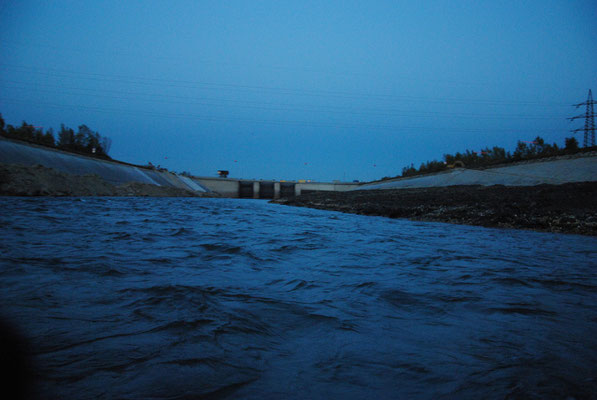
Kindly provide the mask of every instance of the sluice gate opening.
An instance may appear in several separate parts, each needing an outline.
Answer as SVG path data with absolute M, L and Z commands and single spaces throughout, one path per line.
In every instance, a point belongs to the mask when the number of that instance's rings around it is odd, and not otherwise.
M 239 181 L 238 197 L 241 198 L 254 198 L 253 183 L 252 181 Z
M 260 185 L 259 198 L 266 199 L 274 199 L 275 195 L 274 182 L 260 182 Z
M 252 181 L 238 181 L 238 197 L 241 198 L 268 199 L 274 199 L 282 197 L 294 197 L 296 194 L 296 184 L 292 182 Z

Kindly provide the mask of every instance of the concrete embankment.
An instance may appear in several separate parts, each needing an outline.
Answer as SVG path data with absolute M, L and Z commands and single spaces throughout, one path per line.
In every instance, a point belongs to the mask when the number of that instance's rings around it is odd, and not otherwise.
M 590 182 L 597 181 L 597 154 L 593 152 L 569 156 L 558 157 L 553 159 L 529 161 L 500 167 L 480 169 L 473 169 L 459 168 L 438 173 L 406 178 L 401 178 L 361 185 L 357 190 L 393 189 L 410 188 L 439 187 L 461 185 L 478 185 L 489 186 L 494 185 L 517 186 L 533 186 L 543 184 L 550 184 L 555 185 L 574 182 Z
M 204 192 L 195 192 L 182 188 L 170 186 L 159 186 L 152 184 L 136 182 L 130 182 L 118 185 L 111 184 L 97 175 L 73 175 L 39 165 L 30 166 L 0 163 L 0 196 L 127 196 L 168 197 L 195 197 L 212 196 L 212 194 Z
M 0 138 L 0 163 L 9 165 L 13 164 L 30 167 L 36 165 L 40 165 L 67 174 L 79 176 L 88 175 L 95 175 L 101 178 L 111 185 L 118 186 L 135 182 L 150 185 L 187 190 L 196 193 L 210 192 L 198 182 L 191 178 L 164 171 L 153 170 L 117 162 L 98 159 L 81 155 L 74 154 L 62 151 Z

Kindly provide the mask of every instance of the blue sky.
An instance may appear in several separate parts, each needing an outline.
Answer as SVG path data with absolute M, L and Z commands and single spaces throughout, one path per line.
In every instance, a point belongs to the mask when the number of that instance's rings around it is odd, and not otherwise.
M 111 157 L 129 162 L 159 164 L 172 170 L 213 177 L 218 169 L 230 169 L 231 176 L 268 179 L 369 180 L 398 175 L 404 166 L 442 158 L 443 154 L 495 145 L 513 149 L 517 140 L 531 140 L 538 135 L 560 145 L 582 121 L 568 122 L 566 118 L 580 113 L 569 105 L 585 101 L 589 87 L 597 91 L 597 1 L 361 1 L 78 1 L 4 1 L 0 3 L 0 111 L 7 123 L 17 124 L 24 120 L 38 126 L 58 128 L 62 123 L 74 128 L 83 123 L 113 140 Z

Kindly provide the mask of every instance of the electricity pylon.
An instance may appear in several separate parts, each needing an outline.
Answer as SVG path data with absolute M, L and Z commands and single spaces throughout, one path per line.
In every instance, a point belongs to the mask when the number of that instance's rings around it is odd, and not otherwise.
M 589 89 L 587 101 L 573 105 L 577 108 L 580 108 L 581 106 L 586 105 L 586 111 L 584 115 L 580 115 L 573 117 L 567 119 L 572 120 L 570 121 L 581 118 L 585 118 L 585 123 L 584 128 L 580 128 L 572 130 L 573 133 L 584 131 L 584 136 L 583 147 L 587 147 L 590 142 L 590 146 L 595 146 L 595 126 L 594 117 L 595 117 L 593 105 L 597 103 L 597 102 L 593 100 L 592 95 L 591 89 Z

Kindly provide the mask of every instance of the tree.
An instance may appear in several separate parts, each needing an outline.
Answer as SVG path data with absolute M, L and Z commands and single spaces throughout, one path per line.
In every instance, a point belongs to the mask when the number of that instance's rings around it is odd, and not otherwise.
M 489 165 L 492 158 L 492 150 L 487 147 L 481 150 L 480 160 L 479 160 L 481 165 Z
M 513 157 L 514 160 L 521 160 L 527 157 L 529 153 L 529 149 L 526 143 L 519 141 L 517 143 L 516 149 L 514 150 Z
M 78 151 L 85 151 L 85 149 L 87 145 L 87 134 L 92 131 L 86 126 L 84 125 L 80 125 L 77 132 L 74 136 L 74 148 Z
M 71 128 L 67 128 L 64 124 L 61 124 L 61 128 L 58 137 L 58 147 L 67 150 L 73 150 L 75 143 L 75 136 L 74 132 Z
M 537 136 L 533 141 L 531 145 L 527 154 L 527 157 L 532 157 L 540 155 L 542 155 L 545 149 L 545 144 L 544 139 L 539 136 Z
M 491 158 L 496 162 L 503 162 L 507 160 L 508 156 L 504 148 L 494 146 L 491 151 Z
M 443 157 L 446 164 L 450 165 L 454 164 L 454 163 L 456 160 L 455 156 L 450 154 L 444 154 Z
M 34 141 L 35 131 L 35 130 L 32 125 L 27 124 L 24 120 L 20 127 L 16 128 L 16 132 L 17 138 L 28 141 Z
M 402 171 L 402 175 L 403 177 L 415 175 L 417 171 L 413 164 L 410 164 L 412 165 L 403 168 Z
M 21 125 L 16 127 L 6 123 L 0 113 L 0 134 L 7 137 L 38 144 L 49 147 L 57 147 L 64 150 L 84 153 L 95 154 L 104 158 L 109 158 L 106 153 L 110 150 L 111 141 L 109 138 L 103 137 L 97 132 L 92 131 L 87 125 L 80 125 L 76 134 L 73 129 L 67 127 L 63 124 L 60 125 L 60 129 L 56 139 L 53 129 L 49 128 L 44 134 L 43 128 L 37 128 L 23 121 Z
M 49 147 L 55 147 L 55 140 L 52 127 L 46 131 L 47 132 L 43 135 L 41 143 L 42 144 Z
M 575 152 L 579 150 L 579 146 L 578 142 L 575 137 L 565 138 L 565 151 L 568 153 Z
M 110 147 L 111 141 L 109 138 L 104 138 L 97 132 L 92 131 L 87 125 L 82 125 L 78 127 L 78 132 L 75 138 L 80 137 L 81 139 L 80 145 L 81 145 L 85 152 L 92 154 L 103 155 L 101 156 L 107 155 L 107 150 L 105 149 Z
M 77 143 L 84 151 L 88 153 L 92 153 L 99 148 L 99 135 L 95 132 L 85 125 L 81 125 L 78 127 L 78 131 L 75 137 Z
M 43 144 L 44 140 L 44 134 L 42 129 L 40 128 L 36 128 L 38 129 L 34 129 L 33 136 L 33 140 L 34 142 L 39 144 Z

